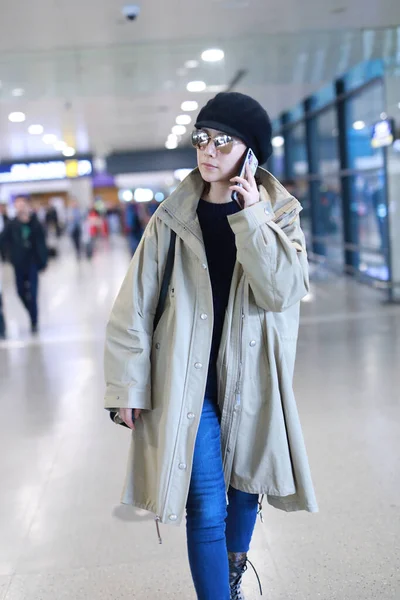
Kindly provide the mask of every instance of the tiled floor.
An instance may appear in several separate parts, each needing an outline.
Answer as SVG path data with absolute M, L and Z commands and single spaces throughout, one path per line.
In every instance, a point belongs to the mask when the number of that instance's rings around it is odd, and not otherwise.
M 6 269 L 4 280 L 9 339 L 0 344 L 0 600 L 119 600 L 169 598 L 176 600 L 194 600 L 185 551 L 184 528 L 163 527 L 164 546 L 158 545 L 152 517 L 118 504 L 124 472 L 129 432 L 111 425 L 103 409 L 102 347 L 106 317 L 129 260 L 120 240 L 101 248 L 91 264 L 78 265 L 66 250 L 44 275 L 41 286 L 42 322 L 40 337 L 31 340 L 26 316 L 14 294 L 11 273 Z M 383 306 L 377 293 L 346 280 L 330 279 L 313 285 L 310 301 L 303 304 L 303 317 L 296 376 L 297 397 L 320 507 L 319 515 L 281 513 L 270 508 L 266 512 L 264 525 L 258 524 L 251 556 L 259 571 L 267 600 L 400 600 L 400 307 Z M 258 598 L 255 576 L 249 571 L 244 581 L 249 600 Z

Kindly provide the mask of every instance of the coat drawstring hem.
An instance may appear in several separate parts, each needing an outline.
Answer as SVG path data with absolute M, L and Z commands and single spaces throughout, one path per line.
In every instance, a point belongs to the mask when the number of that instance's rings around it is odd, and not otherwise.
M 161 520 L 162 519 L 158 516 L 156 516 L 155 521 L 156 528 L 159 544 L 161 544 L 163 543 L 162 538 L 160 533 L 160 529 L 159 524 Z
M 263 522 L 264 524 L 263 512 L 263 508 L 262 506 L 264 498 L 264 494 L 262 494 L 260 498 L 259 496 L 258 503 L 258 509 L 257 513 L 259 516 L 262 524 Z

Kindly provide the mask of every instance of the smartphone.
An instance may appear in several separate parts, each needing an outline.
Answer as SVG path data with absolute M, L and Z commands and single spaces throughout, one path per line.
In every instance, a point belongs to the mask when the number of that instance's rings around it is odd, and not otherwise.
M 250 147 L 244 157 L 239 173 L 239 177 L 246 178 L 246 166 L 248 163 L 254 176 L 256 172 L 258 167 L 258 161 L 254 153 Z M 240 197 L 240 193 L 236 191 L 232 191 L 232 199 L 238 203 L 241 208 L 243 208 L 243 201 Z

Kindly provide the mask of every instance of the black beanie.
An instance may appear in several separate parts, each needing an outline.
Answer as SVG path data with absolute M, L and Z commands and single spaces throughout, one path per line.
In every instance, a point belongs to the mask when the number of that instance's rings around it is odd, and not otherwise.
M 272 146 L 271 142 L 272 130 L 270 119 L 264 108 L 255 100 L 249 96 L 235 92 L 223 92 L 214 97 L 201 109 L 195 125 L 196 129 L 207 128 L 215 129 L 238 138 L 254 151 L 260 165 L 264 164 L 272 154 Z

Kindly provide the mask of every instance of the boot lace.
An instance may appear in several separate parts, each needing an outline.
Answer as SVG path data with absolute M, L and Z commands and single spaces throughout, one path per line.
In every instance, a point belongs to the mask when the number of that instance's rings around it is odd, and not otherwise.
M 248 567 L 247 563 L 249 563 L 253 570 L 256 576 L 260 591 L 260 594 L 262 597 L 263 593 L 261 582 L 258 574 L 252 562 L 248 558 L 246 562 L 241 569 L 241 573 L 238 576 L 235 582 L 231 586 L 231 600 L 244 600 L 244 596 L 243 596 L 241 588 L 242 578 L 245 572 L 247 571 Z

